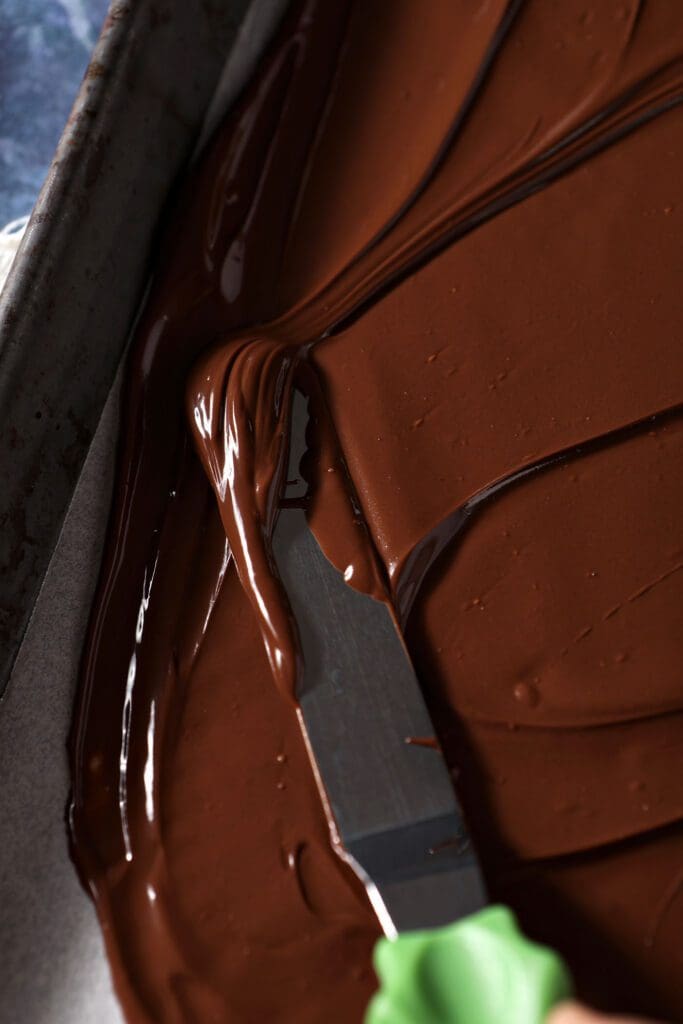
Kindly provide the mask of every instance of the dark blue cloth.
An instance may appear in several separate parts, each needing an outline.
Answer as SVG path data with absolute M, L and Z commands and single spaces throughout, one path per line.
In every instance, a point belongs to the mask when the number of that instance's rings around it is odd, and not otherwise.
M 0 226 L 31 211 L 72 105 L 108 6 L 108 0 L 0 0 Z

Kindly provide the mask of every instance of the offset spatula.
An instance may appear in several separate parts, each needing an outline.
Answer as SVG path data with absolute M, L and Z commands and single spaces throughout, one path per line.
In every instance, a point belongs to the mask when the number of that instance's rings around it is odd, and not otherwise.
M 486 889 L 441 750 L 405 741 L 435 734 L 401 632 L 388 606 L 350 588 L 322 552 L 307 523 L 304 509 L 288 507 L 280 512 L 273 539 L 274 557 L 297 622 L 305 668 L 298 703 L 325 802 L 334 820 L 346 858 L 364 884 L 386 937 L 376 945 L 375 965 L 382 986 L 368 1009 L 366 1024 L 541 1024 L 552 1005 L 571 994 L 567 968 L 553 951 L 524 939 L 511 912 L 503 906 L 487 906 Z M 297 475 L 307 416 L 305 400 L 297 393 L 294 404 L 289 480 Z

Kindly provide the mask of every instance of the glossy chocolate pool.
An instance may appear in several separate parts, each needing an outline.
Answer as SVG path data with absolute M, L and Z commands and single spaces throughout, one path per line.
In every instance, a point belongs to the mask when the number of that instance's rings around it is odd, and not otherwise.
M 683 530 L 681 526 L 683 431 L 681 172 L 683 153 L 683 19 L 674 0 L 453 1 L 311 0 L 294 4 L 251 85 L 178 198 L 130 359 L 116 494 L 73 732 L 72 848 L 101 918 L 118 993 L 130 1022 L 359 1022 L 375 983 L 369 956 L 379 929 L 362 890 L 334 850 L 295 715 L 297 657 L 287 604 L 270 566 L 269 533 L 278 507 L 290 387 L 304 378 L 319 400 L 312 524 L 327 554 L 361 587 L 394 600 L 494 896 L 514 906 L 529 934 L 557 946 L 571 964 L 580 994 L 595 1005 L 683 1019 Z M 348 472 L 361 507 L 349 504 Z

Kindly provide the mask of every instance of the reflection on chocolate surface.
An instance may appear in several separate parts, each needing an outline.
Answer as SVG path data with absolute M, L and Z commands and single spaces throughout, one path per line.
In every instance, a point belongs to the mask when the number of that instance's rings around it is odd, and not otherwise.
M 364 590 L 392 593 L 494 895 L 515 907 L 528 931 L 567 955 L 582 995 L 598 1005 L 682 1019 L 683 765 L 683 539 L 680 522 L 683 433 L 679 217 L 683 139 L 683 26 L 677 4 L 664 0 L 587 3 L 309 0 L 295 4 L 254 80 L 180 196 L 132 353 L 116 497 L 73 733 L 75 857 L 100 913 L 119 993 L 130 1021 L 360 1021 L 374 983 L 369 956 L 379 929 L 362 891 L 333 848 L 289 695 L 296 689 L 297 652 L 285 598 L 272 574 L 268 543 L 282 481 L 289 392 L 302 378 L 317 395 L 314 528 L 326 553 Z

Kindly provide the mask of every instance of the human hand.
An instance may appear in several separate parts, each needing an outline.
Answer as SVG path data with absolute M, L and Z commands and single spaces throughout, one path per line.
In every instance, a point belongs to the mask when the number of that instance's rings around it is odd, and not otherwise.
M 548 1018 L 547 1024 L 655 1024 L 639 1018 L 629 1017 L 619 1017 L 605 1016 L 573 1002 L 565 1002 L 554 1009 Z

